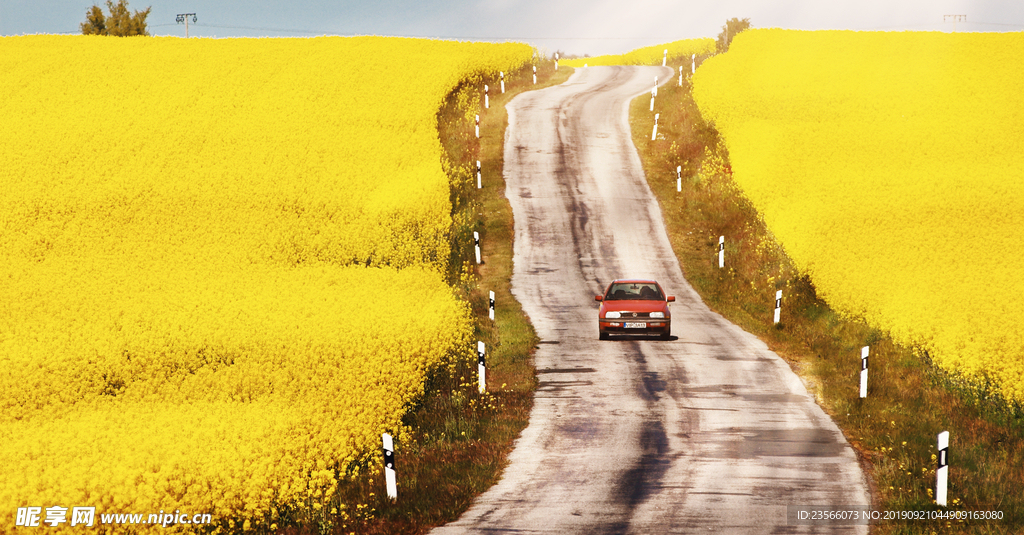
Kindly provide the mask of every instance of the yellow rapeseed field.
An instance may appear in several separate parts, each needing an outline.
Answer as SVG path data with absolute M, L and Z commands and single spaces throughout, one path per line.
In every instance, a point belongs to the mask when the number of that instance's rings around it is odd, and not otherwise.
M 1017 68 L 1019 51 L 1024 49 L 1024 34 L 749 30 L 737 36 L 728 53 L 707 60 L 695 75 L 694 96 L 703 114 L 714 122 L 726 142 L 736 182 L 759 210 L 770 229 L 800 269 L 810 274 L 821 296 L 840 311 L 890 331 L 899 342 L 922 345 L 940 366 L 976 380 L 986 378 L 997 382 L 1005 397 L 1024 402 L 1024 329 L 1019 318 L 1024 306 L 1024 150 L 1024 72 Z
M 44 507 L 96 506 L 96 525 L 104 513 L 211 512 L 214 521 L 269 526 L 286 510 L 316 512 L 347 469 L 379 452 L 381 431 L 401 434 L 403 409 L 422 392 L 425 375 L 449 359 L 471 355 L 469 309 L 444 282 L 449 255 L 450 189 L 442 165 L 435 116 L 445 96 L 459 85 L 523 66 L 534 53 L 528 46 L 386 38 L 242 39 L 115 38 L 92 36 L 0 37 L 0 390 L 0 504 L 9 527 L 18 507 Z M 66 522 L 53 531 L 89 532 Z
M 697 39 L 687 39 L 659 45 L 639 48 L 624 54 L 571 59 L 563 61 L 562 64 L 579 69 L 585 65 L 592 66 L 625 65 L 660 65 L 666 49 L 668 50 L 668 58 L 688 57 L 692 54 L 709 54 L 715 51 L 715 40 L 708 38 L 701 38 Z

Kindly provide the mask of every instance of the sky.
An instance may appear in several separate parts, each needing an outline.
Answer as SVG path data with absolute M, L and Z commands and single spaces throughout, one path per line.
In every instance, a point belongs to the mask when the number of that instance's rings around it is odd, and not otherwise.
M 625 52 L 634 48 L 689 38 L 716 37 L 728 17 L 750 18 L 752 26 L 810 30 L 820 29 L 954 31 L 954 23 L 944 21 L 944 15 L 966 15 L 966 22 L 956 22 L 956 31 L 1024 31 L 1024 0 L 708 0 L 389 0 L 367 1 L 341 0 L 129 0 L 130 10 L 153 8 L 147 20 L 151 35 L 185 37 L 185 25 L 175 23 L 177 13 L 196 13 L 197 22 L 189 24 L 190 37 L 310 37 L 320 35 L 381 35 L 493 41 L 524 41 L 548 54 L 560 50 L 563 54 L 594 55 Z M 0 35 L 77 33 L 88 9 L 94 4 L 104 5 L 103 0 L 0 0 Z

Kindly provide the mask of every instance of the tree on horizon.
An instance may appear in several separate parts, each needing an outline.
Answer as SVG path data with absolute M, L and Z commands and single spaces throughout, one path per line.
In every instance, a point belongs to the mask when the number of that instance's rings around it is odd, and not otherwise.
M 740 19 L 735 17 L 726 21 L 726 25 L 722 26 L 722 32 L 717 36 L 716 47 L 719 53 L 726 52 L 736 34 L 750 28 L 750 19 L 746 18 Z
M 110 15 L 105 16 L 102 9 L 95 4 L 86 12 L 86 22 L 81 23 L 80 27 L 83 35 L 103 35 L 122 36 L 149 35 L 147 28 L 146 19 L 151 10 L 151 6 L 142 11 L 136 10 L 133 14 L 129 14 L 127 0 L 118 0 L 116 6 L 112 0 L 107 0 L 106 4 Z

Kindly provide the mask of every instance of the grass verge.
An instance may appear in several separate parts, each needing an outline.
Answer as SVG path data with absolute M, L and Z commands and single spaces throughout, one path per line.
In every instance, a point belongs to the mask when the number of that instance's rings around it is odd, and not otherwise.
M 871 480 L 875 508 L 884 511 L 945 511 L 973 517 L 965 519 L 879 521 L 872 526 L 873 533 L 895 534 L 968 533 L 1024 533 L 1024 413 L 997 398 L 989 386 L 973 384 L 937 369 L 919 349 L 896 346 L 885 333 L 835 312 L 816 295 L 813 282 L 797 270 L 731 179 L 728 155 L 713 127 L 704 122 L 691 96 L 689 79 L 674 80 L 659 89 L 654 112 L 649 111 L 649 96 L 640 96 L 631 103 L 631 127 L 650 187 L 659 200 L 672 245 L 688 281 L 712 309 L 762 339 L 800 375 L 821 406 L 830 414 L 860 455 Z M 948 509 L 934 505 L 937 433 L 950 431 Z M 860 355 L 862 346 L 870 346 L 869 396 L 859 399 Z M 781 324 L 772 324 L 776 290 L 783 290 Z M 718 237 L 725 236 L 725 269 L 717 266 Z M 990 511 L 1003 515 L 1001 521 L 972 518 Z M 651 139 L 655 113 L 660 113 L 657 139 Z M 681 58 L 671 67 L 689 69 L 689 58 Z M 677 191 L 677 169 L 682 176 L 681 191 Z
M 510 292 L 513 249 L 513 222 L 511 209 L 504 195 L 503 164 L 503 141 L 508 116 L 503 106 L 518 93 L 561 83 L 572 73 L 572 68 L 555 69 L 552 61 L 537 61 L 537 81 L 534 85 L 532 65 L 514 73 L 506 73 L 504 94 L 499 79 L 470 81 L 453 91 L 438 113 L 438 131 L 447 158 L 443 162 L 452 182 L 453 227 L 449 282 L 471 305 L 476 319 L 475 340 L 483 341 L 487 348 L 487 392 L 478 393 L 476 359 L 468 354 L 454 358 L 450 366 L 442 367 L 427 380 L 425 394 L 403 419 L 408 430 L 394 446 L 399 499 L 393 502 L 385 496 L 383 472 L 379 465 L 361 467 L 361 473 L 350 474 L 340 486 L 321 520 L 308 519 L 304 524 L 279 530 L 287 534 L 340 533 L 381 534 L 418 534 L 455 519 L 470 506 L 472 499 L 498 482 L 514 442 L 528 423 L 536 382 L 531 356 L 538 340 L 527 317 Z M 480 233 L 483 263 L 476 266 L 472 232 Z M 489 291 L 495 291 L 495 321 L 489 320 Z M 475 138 L 475 116 L 479 100 L 481 138 Z M 489 108 L 483 108 L 482 85 L 489 85 Z M 476 160 L 481 161 L 481 189 L 476 189 Z

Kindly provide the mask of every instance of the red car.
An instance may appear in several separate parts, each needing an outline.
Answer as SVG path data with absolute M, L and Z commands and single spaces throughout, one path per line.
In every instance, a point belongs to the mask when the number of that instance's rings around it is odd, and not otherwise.
M 671 331 L 671 316 L 668 303 L 676 301 L 674 296 L 666 296 L 659 284 L 653 280 L 631 279 L 614 280 L 608 287 L 604 295 L 595 296 L 595 300 L 602 303 L 599 312 L 599 338 L 606 341 L 611 334 L 657 334 L 664 340 L 670 339 Z

